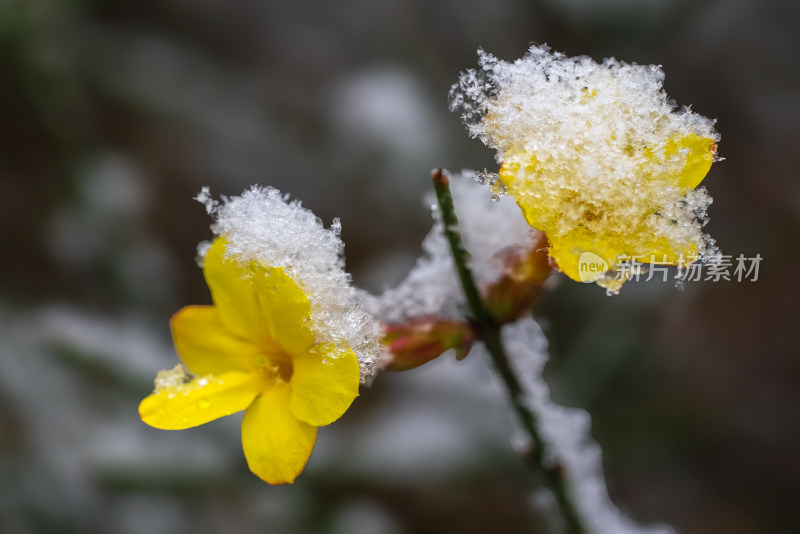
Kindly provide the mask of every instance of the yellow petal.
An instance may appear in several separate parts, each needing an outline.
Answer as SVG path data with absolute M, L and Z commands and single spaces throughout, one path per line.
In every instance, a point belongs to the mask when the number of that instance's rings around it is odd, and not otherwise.
M 682 160 L 683 168 L 678 180 L 679 187 L 693 189 L 700 184 L 709 171 L 714 160 L 716 149 L 716 144 L 713 139 L 700 137 L 695 134 L 690 134 L 677 141 L 671 140 L 667 143 L 665 153 L 667 157 L 683 156 Z
M 499 180 L 516 201 L 527 221 L 532 227 L 542 230 L 547 226 L 553 212 L 558 210 L 557 199 L 549 192 L 541 189 L 537 182 L 542 169 L 536 154 L 523 150 L 510 150 L 505 154 L 503 162 L 498 172 Z M 533 194 L 534 189 L 538 191 Z
M 217 238 L 211 246 L 205 259 L 204 274 L 223 323 L 233 335 L 251 341 L 263 348 L 277 345 L 290 354 L 301 354 L 313 343 L 314 335 L 310 328 L 310 303 L 300 287 L 280 268 L 272 268 L 254 263 L 244 267 L 233 260 L 224 257 L 226 243 L 224 238 Z
M 233 259 L 224 257 L 226 242 L 224 238 L 217 238 L 207 252 L 204 262 L 204 276 L 211 292 L 214 303 L 218 309 L 221 319 L 225 326 L 234 336 L 256 342 L 264 336 L 264 329 L 262 325 L 258 299 L 249 273 Z
M 254 368 L 254 361 L 259 352 L 258 347 L 251 342 L 236 337 L 225 327 L 215 306 L 186 306 L 174 315 L 170 322 L 174 344 L 179 356 L 194 375 L 219 375 L 231 371 L 246 372 Z
M 265 386 L 264 380 L 260 374 L 231 372 L 214 377 L 197 377 L 187 383 L 158 388 L 140 403 L 139 412 L 142 420 L 149 425 L 159 429 L 176 430 L 198 426 L 218 418 L 246 409 Z
M 292 415 L 289 408 L 290 389 L 287 384 L 277 384 L 259 396 L 246 412 L 242 422 L 242 443 L 245 456 L 250 470 L 261 479 L 271 484 L 281 484 L 292 483 L 302 471 L 310 455 L 316 440 L 317 428 L 301 421 Z
M 314 341 L 314 334 L 311 329 L 311 314 L 309 301 L 305 294 L 295 281 L 286 274 L 282 268 L 265 268 L 259 267 L 254 271 L 253 280 L 259 299 L 263 325 L 270 340 L 291 355 L 299 355 L 304 353 L 310 348 Z
M 681 257 L 686 261 L 694 256 L 696 249 L 693 244 L 687 243 L 683 249 L 675 249 L 667 238 L 655 235 L 642 229 L 626 234 L 593 235 L 580 227 L 565 235 L 555 237 L 549 236 L 551 246 L 548 252 L 555 261 L 561 271 L 575 281 L 582 281 L 581 270 L 587 268 L 585 253 L 590 252 L 606 262 L 610 275 L 614 275 L 620 259 L 630 261 L 634 258 L 641 263 L 651 263 L 651 256 L 654 264 L 676 265 Z
M 291 380 L 291 411 L 299 419 L 315 426 L 323 426 L 331 423 L 343 415 L 357 396 L 360 378 L 360 368 L 356 355 L 352 350 L 340 348 L 332 344 L 318 344 L 306 353 L 294 359 L 294 370 Z
M 586 267 L 585 262 L 581 263 L 581 257 L 585 252 L 589 252 L 603 260 L 608 268 L 614 269 L 615 261 L 623 245 L 610 236 L 598 237 L 583 231 L 581 227 L 563 236 L 548 236 L 550 243 L 549 255 L 554 259 L 560 271 L 575 281 L 581 281 L 581 267 Z

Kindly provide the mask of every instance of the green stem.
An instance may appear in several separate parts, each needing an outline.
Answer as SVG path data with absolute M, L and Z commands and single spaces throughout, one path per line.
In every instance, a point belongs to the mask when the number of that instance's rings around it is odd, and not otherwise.
M 485 308 L 478 289 L 468 265 L 468 253 L 463 247 L 458 229 L 458 222 L 449 185 L 449 179 L 443 169 L 435 169 L 432 174 L 434 187 L 439 205 L 445 235 L 448 241 L 458 275 L 474 321 L 474 327 L 479 338 L 484 344 L 494 363 L 496 369 L 505 384 L 510 402 L 522 426 L 529 436 L 531 446 L 525 456 L 529 467 L 540 475 L 543 482 L 554 496 L 569 534 L 582 534 L 586 532 L 572 500 L 562 465 L 548 453 L 548 448 L 539 431 L 537 418 L 524 402 L 525 392 L 516 376 L 504 348 L 501 337 L 501 325 L 496 322 Z

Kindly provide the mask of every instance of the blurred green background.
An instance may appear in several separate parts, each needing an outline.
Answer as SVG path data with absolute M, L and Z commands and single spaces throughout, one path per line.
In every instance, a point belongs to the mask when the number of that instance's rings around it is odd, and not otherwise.
M 293 487 L 268 487 L 247 472 L 239 442 L 237 416 L 184 432 L 157 432 L 138 421 L 137 404 L 150 390 L 155 371 L 174 365 L 167 318 L 183 304 L 211 302 L 200 271 L 192 261 L 196 243 L 210 237 L 207 214 L 192 198 L 204 184 L 216 194 L 237 194 L 252 184 L 272 185 L 300 199 L 326 222 L 341 217 L 349 267 L 358 286 L 377 292 L 398 282 L 412 265 L 430 223 L 424 201 L 431 167 L 493 169 L 492 153 L 466 134 L 457 116 L 447 111 L 446 94 L 461 70 L 475 66 L 478 46 L 504 59 L 520 58 L 531 42 L 545 42 L 560 51 L 663 65 L 669 96 L 718 121 L 722 157 L 704 182 L 714 198 L 708 230 L 726 254 L 763 257 L 758 282 L 698 282 L 678 293 L 671 284 L 633 282 L 612 299 L 599 288 L 561 280 L 535 311 L 552 344 L 548 378 L 557 401 L 591 411 L 594 437 L 602 444 L 609 492 L 622 511 L 641 522 L 667 522 L 687 534 L 800 534 L 800 353 L 798 339 L 800 191 L 794 145 L 800 137 L 800 5 L 796 0 L 494 0 L 359 0 L 282 2 L 258 0 L 1 0 L 0 5 L 0 216 L 3 244 L 0 266 L 0 531 L 4 533 L 337 533 L 546 532 L 529 477 L 509 443 L 510 427 L 503 401 L 475 384 L 485 382 L 485 363 L 474 357 L 456 365 L 449 357 L 403 375 L 381 375 L 341 421 L 322 431 L 308 468 Z

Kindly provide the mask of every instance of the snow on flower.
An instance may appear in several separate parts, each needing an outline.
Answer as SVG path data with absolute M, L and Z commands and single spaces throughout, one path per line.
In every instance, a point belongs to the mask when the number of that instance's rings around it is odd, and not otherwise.
M 615 293 L 625 281 L 614 273 L 622 262 L 634 258 L 644 262 L 671 264 L 714 255 L 713 241 L 702 233 L 710 198 L 704 188 L 696 189 L 715 161 L 718 138 L 713 121 L 669 101 L 662 87 L 664 75 L 660 67 L 632 65 L 609 58 L 598 64 L 586 56 L 572 57 L 550 52 L 547 46 L 532 46 L 524 58 L 508 63 L 479 50 L 480 69 L 465 72 L 450 93 L 451 109 L 460 111 L 471 135 L 495 149 L 500 166 L 496 182 L 516 200 L 530 226 L 545 232 L 550 243 L 549 252 L 561 271 L 574 280 L 587 281 L 581 274 L 581 256 L 586 252 L 605 261 L 609 270 L 592 280 Z

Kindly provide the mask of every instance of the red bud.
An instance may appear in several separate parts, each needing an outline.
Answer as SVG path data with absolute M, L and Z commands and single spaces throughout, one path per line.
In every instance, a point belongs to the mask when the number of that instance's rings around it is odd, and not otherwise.
M 390 324 L 385 326 L 385 334 L 382 341 L 388 348 L 393 356 L 393 360 L 387 369 L 391 371 L 403 371 L 415 368 L 436 358 L 446 351 L 452 349 L 456 350 L 456 359 L 463 359 L 470 351 L 475 338 L 472 327 L 467 323 L 461 321 L 432 318 L 419 318 L 400 324 Z
M 511 247 L 502 250 L 495 255 L 495 259 L 502 262 L 502 276 L 495 282 L 484 290 L 484 304 L 495 320 L 502 324 L 516 320 L 529 312 L 540 295 L 543 284 L 552 271 L 547 251 L 548 247 L 546 235 L 542 232 L 536 234 L 535 241 L 531 248 Z

